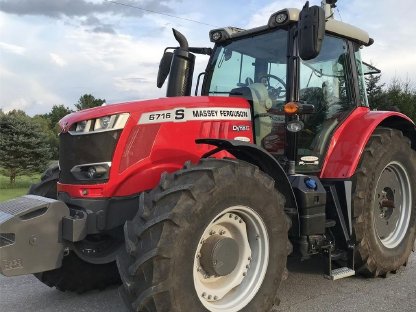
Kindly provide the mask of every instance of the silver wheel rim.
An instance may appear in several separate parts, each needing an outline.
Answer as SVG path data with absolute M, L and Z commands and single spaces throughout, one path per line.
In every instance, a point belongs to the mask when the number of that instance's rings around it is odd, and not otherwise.
M 269 259 L 269 239 L 266 227 L 261 217 L 253 209 L 243 206 L 232 206 L 216 216 L 205 229 L 200 239 L 194 258 L 193 273 L 194 287 L 199 299 L 206 309 L 212 312 L 216 312 L 225 311 L 230 312 L 239 311 L 245 307 L 256 295 L 262 284 L 267 270 Z M 228 275 L 219 277 L 215 276 L 208 276 L 201 266 L 200 260 L 201 254 L 201 249 L 205 241 L 213 234 L 217 234 L 232 238 L 236 241 L 239 247 L 239 258 L 238 263 L 233 271 Z
M 382 244 L 387 248 L 392 249 L 396 247 L 405 239 L 411 216 L 412 195 L 411 190 L 411 182 L 406 170 L 403 165 L 395 161 L 389 163 L 383 170 L 377 182 L 375 195 L 374 214 L 374 222 L 377 235 Z

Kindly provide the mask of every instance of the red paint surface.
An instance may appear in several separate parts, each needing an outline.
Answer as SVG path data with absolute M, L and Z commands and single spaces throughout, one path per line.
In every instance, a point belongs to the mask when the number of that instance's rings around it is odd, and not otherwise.
M 362 154 L 367 143 L 375 129 L 381 122 L 387 118 L 395 116 L 402 118 L 412 123 L 414 122 L 406 116 L 397 112 L 372 111 L 368 108 L 363 107 L 359 107 L 341 124 L 335 132 L 331 140 L 329 147 L 323 166 L 320 177 L 323 178 L 349 178 L 354 174 L 360 160 Z
M 233 139 L 237 137 L 247 137 L 253 143 L 252 124 L 250 120 L 239 121 L 225 120 L 174 122 L 169 122 L 157 124 L 141 125 L 138 122 L 142 113 L 177 108 L 220 107 L 249 109 L 251 105 L 245 100 L 240 98 L 218 97 L 175 97 L 110 105 L 86 110 L 68 115 L 59 122 L 65 132 L 75 123 L 84 120 L 120 113 L 130 113 L 130 117 L 118 141 L 111 166 L 109 182 L 101 184 L 89 185 L 80 185 L 58 184 L 58 191 L 67 192 L 71 197 L 84 198 L 104 198 L 130 195 L 154 188 L 159 181 L 162 173 L 166 171 L 172 172 L 181 168 L 186 161 L 197 162 L 203 154 L 213 149 L 212 145 L 196 145 L 195 140 L 199 138 L 212 138 Z M 248 126 L 248 130 L 240 131 L 234 131 L 232 126 Z M 216 155 L 217 157 L 232 156 L 223 152 Z

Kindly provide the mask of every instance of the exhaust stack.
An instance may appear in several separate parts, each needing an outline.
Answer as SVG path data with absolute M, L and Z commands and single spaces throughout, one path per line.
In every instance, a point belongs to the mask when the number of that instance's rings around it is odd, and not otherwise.
M 174 50 L 172 60 L 166 95 L 167 97 L 184 96 L 190 96 L 191 94 L 192 83 L 194 67 L 195 63 L 195 55 L 189 52 L 189 47 L 188 42 L 184 35 L 178 31 L 172 28 L 175 39 L 179 42 L 180 47 Z

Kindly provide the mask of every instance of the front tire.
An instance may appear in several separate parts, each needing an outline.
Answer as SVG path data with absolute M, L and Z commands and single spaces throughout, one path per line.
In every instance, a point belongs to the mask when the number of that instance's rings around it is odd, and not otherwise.
M 159 186 L 149 193 L 142 194 L 140 207 L 137 216 L 125 224 L 126 251 L 117 260 L 124 287 L 121 287 L 120 292 L 127 305 L 134 311 L 176 312 L 181 311 L 270 311 L 277 300 L 276 296 L 278 288 L 285 274 L 287 256 L 291 249 L 287 234 L 289 223 L 283 209 L 284 205 L 284 197 L 274 188 L 274 181 L 256 167 L 241 161 L 233 160 L 204 159 L 197 165 L 187 164 L 184 169 L 172 174 L 163 175 Z
M 402 135 L 401 131 L 384 128 L 378 128 L 371 137 L 353 180 L 354 185 L 353 194 L 353 229 L 357 245 L 356 260 L 357 271 L 363 275 L 372 277 L 383 276 L 390 272 L 394 272 L 407 263 L 408 258 L 413 248 L 416 234 L 416 153 L 411 147 L 410 140 Z

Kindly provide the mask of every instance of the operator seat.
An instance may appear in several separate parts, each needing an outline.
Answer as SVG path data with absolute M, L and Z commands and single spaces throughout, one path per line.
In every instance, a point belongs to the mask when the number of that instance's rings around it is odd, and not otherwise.
M 333 132 L 339 123 L 337 116 L 340 107 L 338 99 L 334 97 L 326 81 L 322 83 L 322 88 L 314 87 L 305 88 L 300 90 L 300 97 L 301 101 L 305 101 L 306 103 L 315 105 L 315 112 L 313 116 L 307 116 L 305 123 L 305 128 L 312 127 L 312 132 L 314 135 L 309 147 L 313 154 L 314 155 L 324 155 L 325 150 Z
M 249 101 L 253 108 L 254 116 L 255 139 L 257 144 L 261 143 L 263 138 L 271 132 L 272 128 L 272 121 L 268 111 L 272 106 L 272 100 L 268 93 L 267 87 L 262 83 L 254 83 L 244 87 L 236 88 L 231 90 L 230 96 L 235 97 L 242 97 Z

